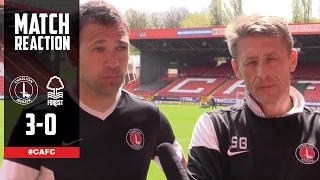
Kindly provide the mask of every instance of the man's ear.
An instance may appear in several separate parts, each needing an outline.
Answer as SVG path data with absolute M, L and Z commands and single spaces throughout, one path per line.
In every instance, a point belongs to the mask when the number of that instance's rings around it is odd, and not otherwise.
M 298 52 L 296 50 L 292 50 L 290 56 L 290 72 L 291 72 L 295 71 L 297 64 L 298 56 Z
M 237 63 L 235 59 L 232 59 L 231 64 L 234 72 L 238 78 L 238 79 L 242 80 L 242 76 L 240 72 L 239 73 L 239 68 Z
M 79 65 L 79 47 L 76 47 L 73 45 L 70 46 L 70 51 L 67 52 L 68 58 L 73 67 L 77 68 Z

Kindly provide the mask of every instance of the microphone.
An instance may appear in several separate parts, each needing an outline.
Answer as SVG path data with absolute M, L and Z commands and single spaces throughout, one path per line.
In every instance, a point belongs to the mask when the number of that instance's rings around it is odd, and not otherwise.
M 172 145 L 169 143 L 161 143 L 157 148 L 157 154 L 159 158 L 162 168 L 167 178 L 167 180 L 190 180 L 185 169 L 184 168 Z

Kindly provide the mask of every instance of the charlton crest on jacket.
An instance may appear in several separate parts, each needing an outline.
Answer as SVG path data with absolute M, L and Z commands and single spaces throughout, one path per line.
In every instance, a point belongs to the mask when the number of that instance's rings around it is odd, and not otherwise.
M 308 143 L 303 143 L 298 146 L 295 153 L 296 155 L 296 157 L 301 163 L 306 164 L 313 164 L 317 162 L 319 158 L 319 152 L 317 148 L 313 145 Z
M 133 149 L 138 150 L 142 149 L 142 148 L 144 145 L 144 136 L 141 130 L 137 129 L 132 129 L 130 130 L 129 130 L 126 136 L 126 140 L 129 146 Z

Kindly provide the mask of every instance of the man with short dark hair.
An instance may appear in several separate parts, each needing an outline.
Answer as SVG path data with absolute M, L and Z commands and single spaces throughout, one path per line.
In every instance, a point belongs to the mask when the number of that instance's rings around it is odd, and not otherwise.
M 298 53 L 293 49 L 293 39 L 290 33 L 287 22 L 283 18 L 271 16 L 252 15 L 240 17 L 226 28 L 226 36 L 229 50 L 233 58 L 232 63 L 233 70 L 238 78 L 245 81 L 246 89 L 246 102 L 203 114 L 199 119 L 195 126 L 189 150 L 188 168 L 195 179 L 200 180 L 306 180 L 320 180 L 320 162 L 319 158 L 320 140 L 320 112 L 312 108 L 305 106 L 305 100 L 301 93 L 290 85 L 290 74 L 296 69 Z
M 124 179 L 145 180 L 152 158 L 161 167 L 157 157 L 156 149 L 161 143 L 168 142 L 172 144 L 182 162 L 186 164 L 182 150 L 176 140 L 170 124 L 167 119 L 153 103 L 138 97 L 120 88 L 126 74 L 129 56 L 129 26 L 125 19 L 115 7 L 105 2 L 99 1 L 92 1 L 80 6 L 79 16 L 76 16 L 74 26 L 79 28 L 79 42 L 75 38 L 73 44 L 80 49 L 74 49 L 69 53 L 69 57 L 74 66 L 79 69 L 79 80 L 69 88 L 64 99 L 65 109 L 59 109 L 72 118 L 72 109 L 80 108 L 80 140 L 79 144 L 81 149 L 80 159 L 4 159 L 0 174 L 0 180 L 103 180 L 119 180 Z M 9 145 L 19 145 L 24 144 L 24 131 L 19 131 L 25 124 L 22 117 L 17 123 L 10 137 Z M 24 113 L 46 109 L 46 102 L 42 102 L 25 109 Z

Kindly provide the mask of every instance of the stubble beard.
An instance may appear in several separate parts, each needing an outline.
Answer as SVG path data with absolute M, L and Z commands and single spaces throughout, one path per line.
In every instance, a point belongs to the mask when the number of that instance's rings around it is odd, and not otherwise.
M 94 80 L 82 79 L 80 80 L 93 92 L 98 95 L 103 96 L 108 96 L 116 94 L 117 90 L 118 92 L 121 86 L 124 79 L 122 75 L 120 82 L 102 82 L 98 80 L 92 81 Z

